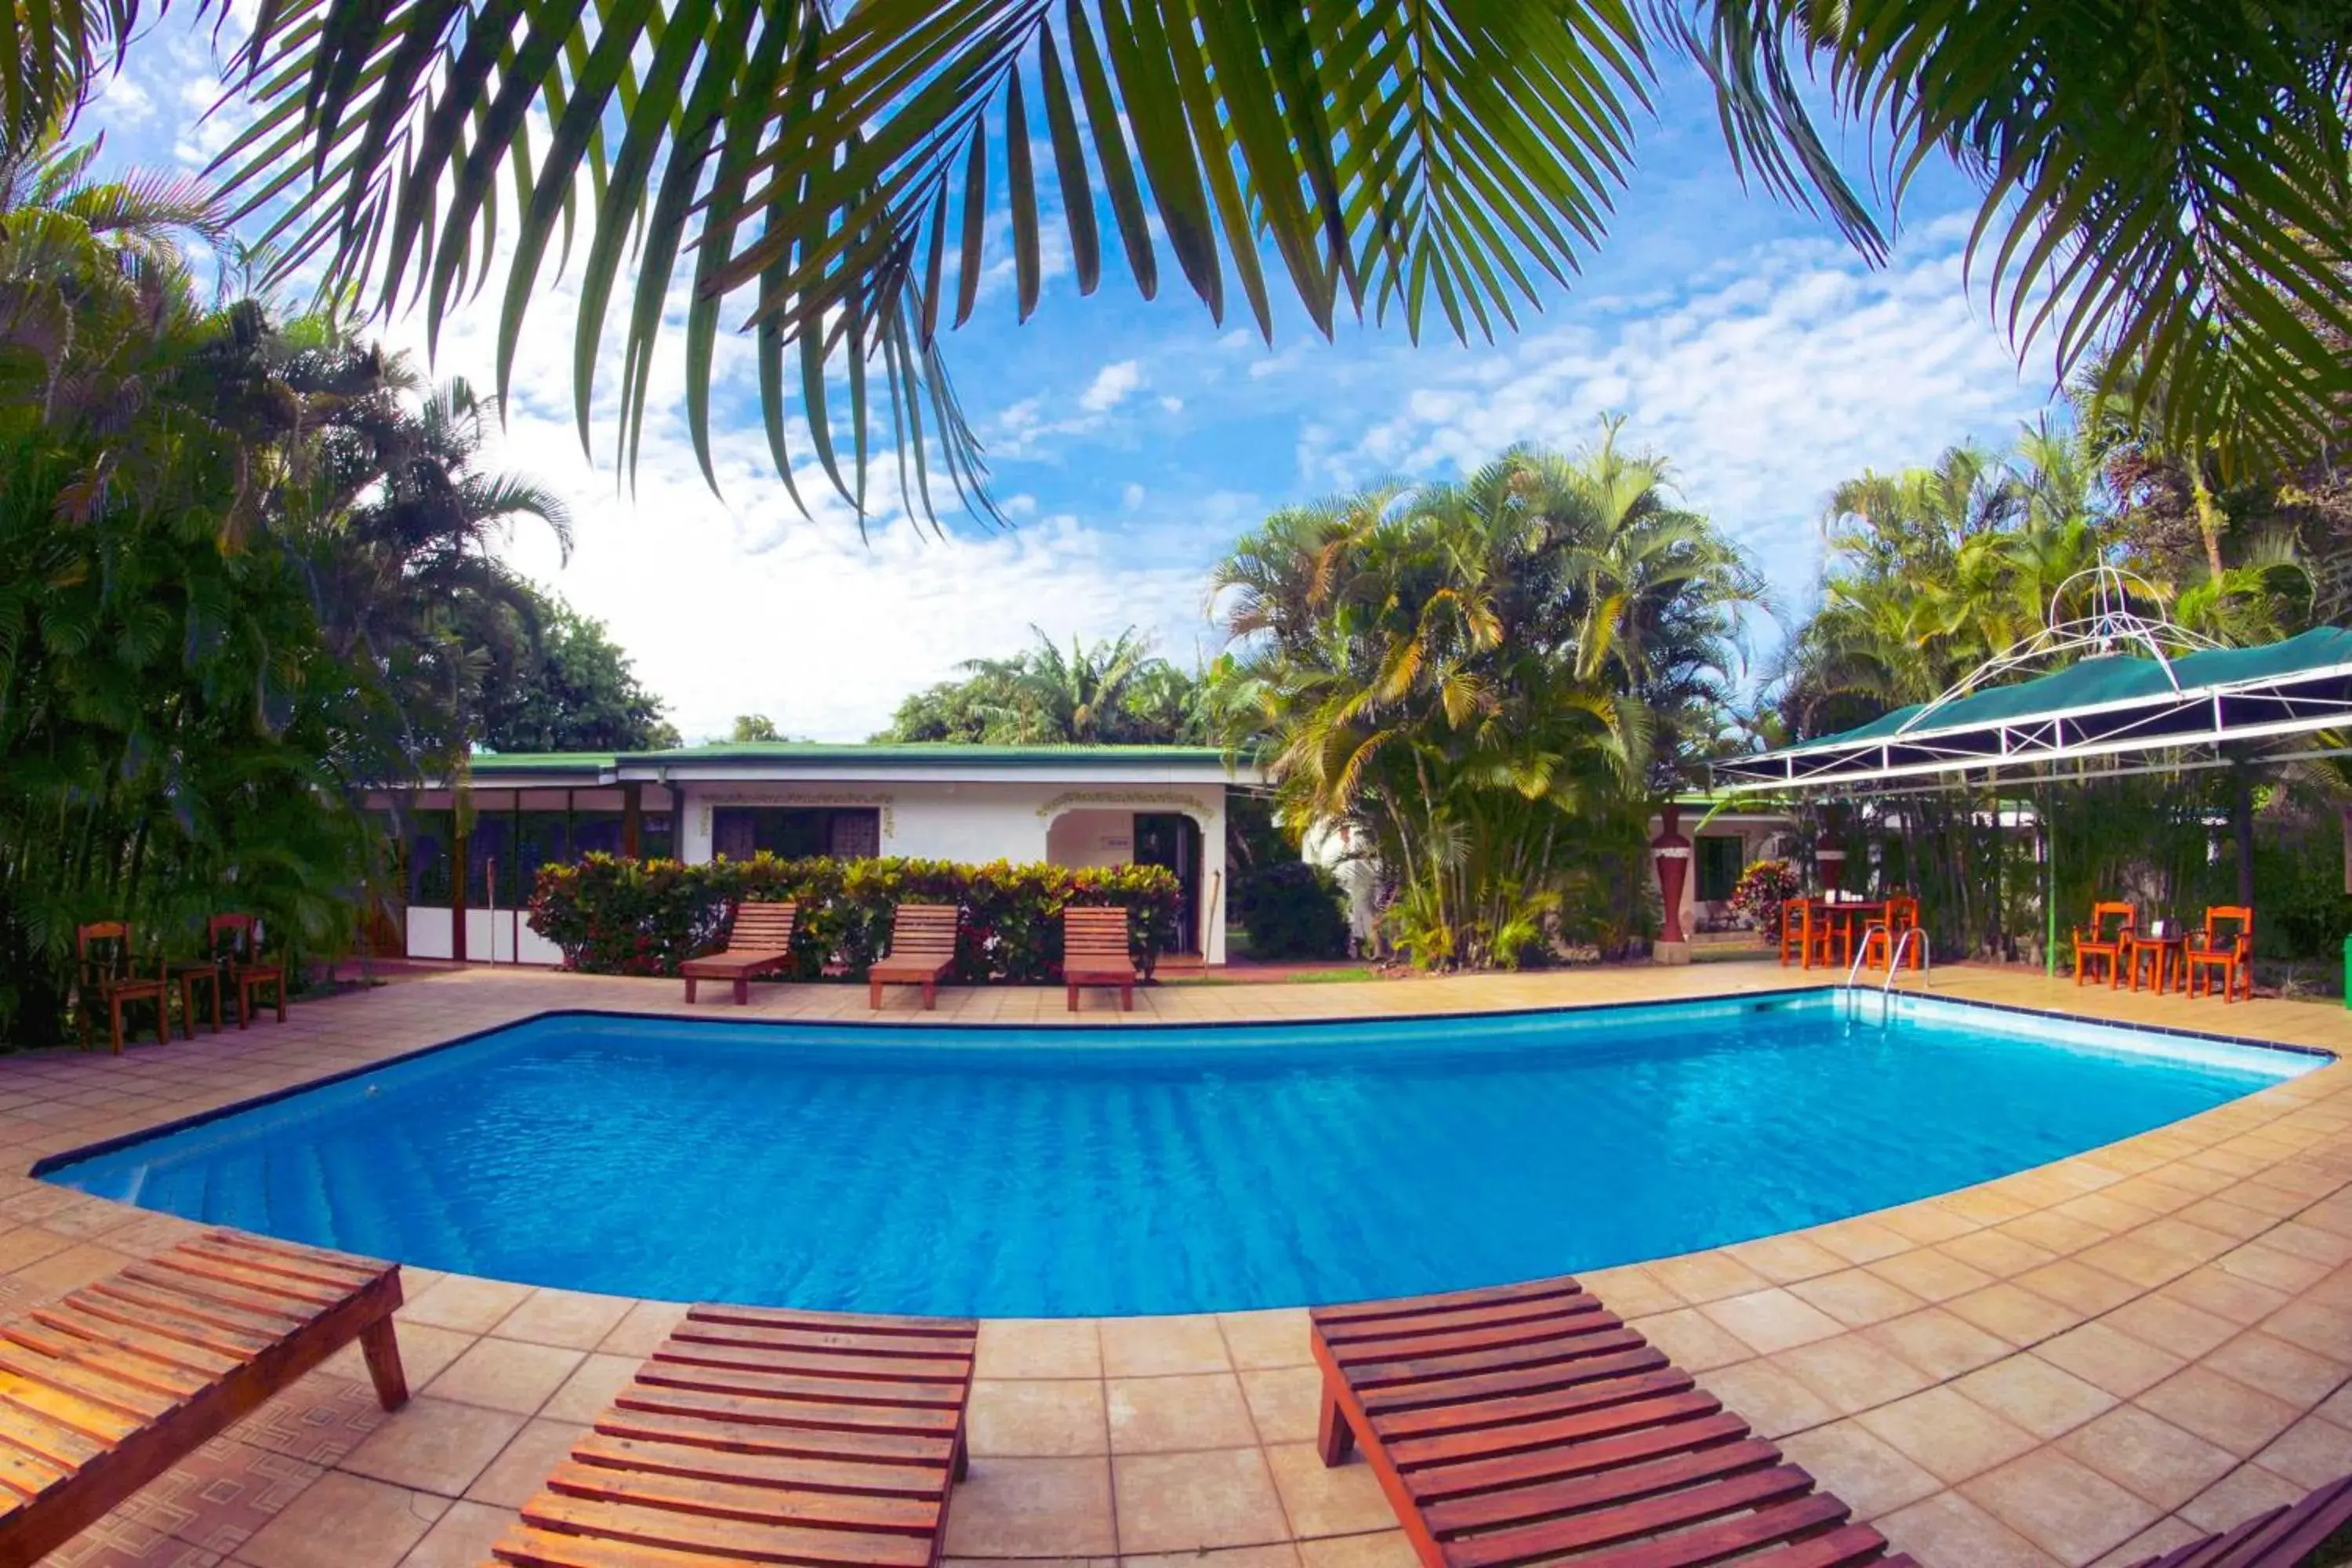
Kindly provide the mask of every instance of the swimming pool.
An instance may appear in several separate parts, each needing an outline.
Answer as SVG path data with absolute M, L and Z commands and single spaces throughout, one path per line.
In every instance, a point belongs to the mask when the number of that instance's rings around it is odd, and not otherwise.
M 160 1211 L 435 1268 L 626 1295 L 865 1310 L 1042 1316 L 1234 1310 L 1399 1294 L 1507 1281 L 1734 1242 L 1950 1190 L 2160 1125 L 2320 1065 L 2322 1058 L 1918 999 L 1900 1000 L 1894 1026 L 1847 1022 L 1829 992 L 1710 1003 L 1332 1025 L 1037 1030 L 738 1024 L 590 1014 L 551 1015 L 345 1079 L 57 1166 L 47 1179 Z

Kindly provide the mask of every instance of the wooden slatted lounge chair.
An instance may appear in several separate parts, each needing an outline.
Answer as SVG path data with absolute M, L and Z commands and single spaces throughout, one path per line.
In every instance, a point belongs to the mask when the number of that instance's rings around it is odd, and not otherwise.
M 855 1316 L 698 1305 L 641 1368 L 493 1549 L 494 1562 L 520 1568 L 695 1568 L 695 1564 L 793 1563 L 811 1568 L 932 1568 L 940 1560 L 953 1482 L 965 1473 L 964 1426 L 977 1328 L 971 1321 Z
M 737 1005 L 748 1005 L 748 982 L 756 975 L 790 967 L 795 959 L 791 950 L 795 931 L 797 910 L 796 902 L 747 902 L 739 903 L 730 926 L 727 945 L 722 951 L 686 960 L 679 967 L 685 981 L 685 1000 L 690 1005 L 696 1000 L 698 981 L 709 979 L 732 982 L 732 999 Z
M 882 1003 L 882 987 L 887 984 L 916 984 L 921 988 L 921 1006 L 928 1011 L 935 1006 L 938 984 L 955 963 L 960 913 L 955 905 L 901 904 L 894 910 L 890 948 L 887 956 L 876 962 L 868 972 L 870 1008 L 878 1009 Z
M 383 1408 L 395 1409 L 408 1399 L 392 1316 L 403 1300 L 398 1267 L 221 1230 L 204 1234 L 0 1327 L 0 1568 L 21 1568 L 54 1551 L 203 1445 L 354 1341 L 359 1342 Z
M 168 1044 L 168 982 L 161 972 L 145 975 L 137 971 L 131 927 L 127 921 L 105 921 L 77 927 L 78 993 L 78 1037 L 82 1049 L 89 1048 L 92 1031 L 100 1016 L 107 1019 L 112 1053 L 120 1057 L 123 1047 L 125 1005 L 149 1003 L 155 1010 L 157 1044 Z
M 1118 987 L 1121 1011 L 1133 1011 L 1133 989 L 1139 978 L 1130 949 L 1129 911 L 1125 908 L 1070 907 L 1064 909 L 1064 970 L 1069 1011 L 1077 1012 L 1080 988 L 1087 986 Z
M 240 1029 L 250 1026 L 259 992 L 274 992 L 276 1018 L 281 1025 L 286 1019 L 286 982 L 283 965 L 262 961 L 258 942 L 257 917 L 245 912 L 213 915 L 205 924 L 205 950 L 221 964 L 230 990 L 237 998 Z
M 2103 960 L 2111 990 L 2119 985 L 2121 959 L 2135 935 L 2136 912 L 2131 903 L 2119 901 L 2095 901 L 2089 926 L 2075 928 L 2073 933 L 2074 984 L 2079 987 L 2084 983 L 2090 960 Z
M 1843 1568 L 1851 1564 L 1907 1564 L 1873 1528 L 1850 1521 L 1847 1508 L 1715 1399 L 1571 1279 L 1313 1311 L 1313 1352 L 1325 1378 L 1319 1446 L 1326 1465 L 1339 1465 L 1359 1442 L 1426 1568 L 1495 1568 L 1573 1554 L 1577 1568 L 1667 1568 L 1738 1560 L 1768 1568 Z
M 2233 1529 L 2141 1561 L 2134 1568 L 2296 1568 L 2318 1561 L 2317 1549 L 2352 1526 L 2352 1475 L 2321 1487 L 2297 1503 L 2275 1507 Z M 2332 1557 L 2326 1561 L 2343 1562 L 2345 1558 Z
M 2211 994 L 2213 973 L 2219 971 L 2225 1005 L 2235 996 L 2252 1000 L 2253 910 L 2242 906 L 2216 906 L 2208 908 L 2201 936 L 2189 939 L 2184 949 L 2187 988 L 2189 995 Z

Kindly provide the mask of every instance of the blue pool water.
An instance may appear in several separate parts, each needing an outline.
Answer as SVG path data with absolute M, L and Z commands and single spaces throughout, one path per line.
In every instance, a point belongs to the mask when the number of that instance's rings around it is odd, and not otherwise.
M 887 1311 L 1069 1315 L 1231 1310 L 1373 1297 L 1493 1283 L 1729 1243 L 1948 1190 L 2078 1152 L 2200 1110 L 2315 1066 L 2322 1058 L 1936 1003 L 1903 1003 L 1894 1027 L 1846 1024 L 1825 992 L 1776 999 L 1486 1017 L 1258 1027 L 1074 1031 L 817 1027 L 562 1014 L 58 1167 L 49 1179 L 157 1210 L 436 1268 L 620 1294 Z

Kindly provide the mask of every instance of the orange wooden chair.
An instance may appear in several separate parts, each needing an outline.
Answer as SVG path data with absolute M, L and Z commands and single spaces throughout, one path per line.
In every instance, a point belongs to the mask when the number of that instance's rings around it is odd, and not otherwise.
M 1133 1011 L 1133 989 L 1139 978 L 1131 955 L 1129 910 L 1123 907 L 1071 907 L 1064 909 L 1064 971 L 1068 1011 L 1077 1012 L 1080 988 L 1089 986 L 1118 988 L 1121 1011 Z
M 2112 990 L 2120 983 L 2120 961 L 2135 932 L 2136 912 L 2131 903 L 2119 901 L 2095 901 L 2090 926 L 2075 928 L 2073 934 L 2075 984 L 2079 986 L 2084 983 L 2088 959 L 2104 959 L 2106 968 L 2106 977 Z M 2105 923 L 2111 916 L 2117 921 L 2111 933 Z
M 1907 895 L 1892 895 L 1886 901 L 1885 915 L 1866 924 L 1863 942 L 1863 967 L 1892 969 L 1895 950 L 1906 934 L 1918 927 L 1918 900 Z M 1907 955 L 1911 969 L 1921 969 L 1925 963 L 1925 937 L 1910 944 Z
M 894 910 L 889 955 L 875 963 L 868 971 L 870 1008 L 879 1009 L 885 984 L 915 984 L 921 988 L 921 1005 L 927 1012 L 935 1006 L 938 984 L 955 963 L 960 912 L 956 905 L 904 904 Z
M 1781 904 L 1781 931 L 1780 962 L 1784 967 L 1793 958 L 1810 969 L 1818 948 L 1825 958 L 1829 932 L 1818 911 L 1817 900 L 1810 899 L 1790 899 Z
M 2221 994 L 2226 1005 L 2234 992 L 2242 998 L 2251 1000 L 2253 910 L 2246 906 L 2213 906 L 2207 909 L 2202 936 L 2191 938 L 2185 949 L 2189 994 L 2192 996 L 2211 994 L 2210 973 L 2219 971 L 2221 977 Z M 2200 976 L 2206 976 L 2204 989 L 2200 991 Z
M 89 1048 L 91 1029 L 101 1011 L 107 1016 L 112 1054 L 121 1055 L 123 1047 L 125 1005 L 143 1002 L 155 1007 L 157 1044 L 168 1044 L 168 983 L 160 968 L 151 975 L 137 971 L 130 923 L 118 921 L 79 925 L 76 940 L 79 977 L 78 1023 L 81 1047 Z
M 286 973 L 281 964 L 261 961 L 257 918 L 249 913 L 232 912 L 215 915 L 206 921 L 205 951 L 221 965 L 229 991 L 238 998 L 239 1028 L 248 1027 L 254 1015 L 258 993 L 274 992 L 276 1020 L 282 1024 L 286 1018 Z

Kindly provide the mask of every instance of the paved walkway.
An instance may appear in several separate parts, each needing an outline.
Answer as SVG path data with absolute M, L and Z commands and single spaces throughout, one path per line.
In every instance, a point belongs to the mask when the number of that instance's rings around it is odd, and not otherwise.
M 1904 1547 L 1937 1568 L 2121 1562 L 2242 1518 L 2352 1468 L 2352 1070 L 2336 1064 L 2166 1129 L 1965 1191 L 1785 1236 L 1587 1276 L 1596 1291 Z M 985 1323 L 971 1423 L 974 1466 L 951 1510 L 951 1559 L 1092 1561 L 1145 1568 L 1404 1568 L 1415 1562 L 1362 1461 L 1327 1472 L 1313 1455 L 1316 1384 L 1299 1311 L 1204 1317 Z M 377 1412 L 352 1352 L 143 1493 L 52 1562 L 206 1568 L 468 1568 L 674 1317 L 675 1307 L 410 1269 L 400 1332 L 415 1400 L 391 1418 Z M 290 1023 L 108 1057 L 58 1053 L 0 1058 L 0 1169 L 559 1006 L 681 1012 L 675 983 L 469 970 L 295 1007 Z M 1769 963 L 1381 984 L 1185 985 L 1139 993 L 1131 1021 L 1349 1016 L 1580 1004 L 1772 989 L 1796 978 Z M 0 1178 L 0 1314 L 23 1310 L 170 1245 L 192 1226 L 11 1175 Z M 2131 1021 L 2186 1024 L 2352 1053 L 2352 1016 L 2338 1007 L 2269 1001 L 2231 1006 L 2073 987 L 2011 972 L 1938 971 L 1938 993 Z M 1059 990 L 944 993 L 937 1015 L 915 1015 L 906 992 L 885 1016 L 909 1024 L 1067 1021 Z M 751 1014 L 769 1017 L 866 1016 L 859 989 L 761 986 Z

